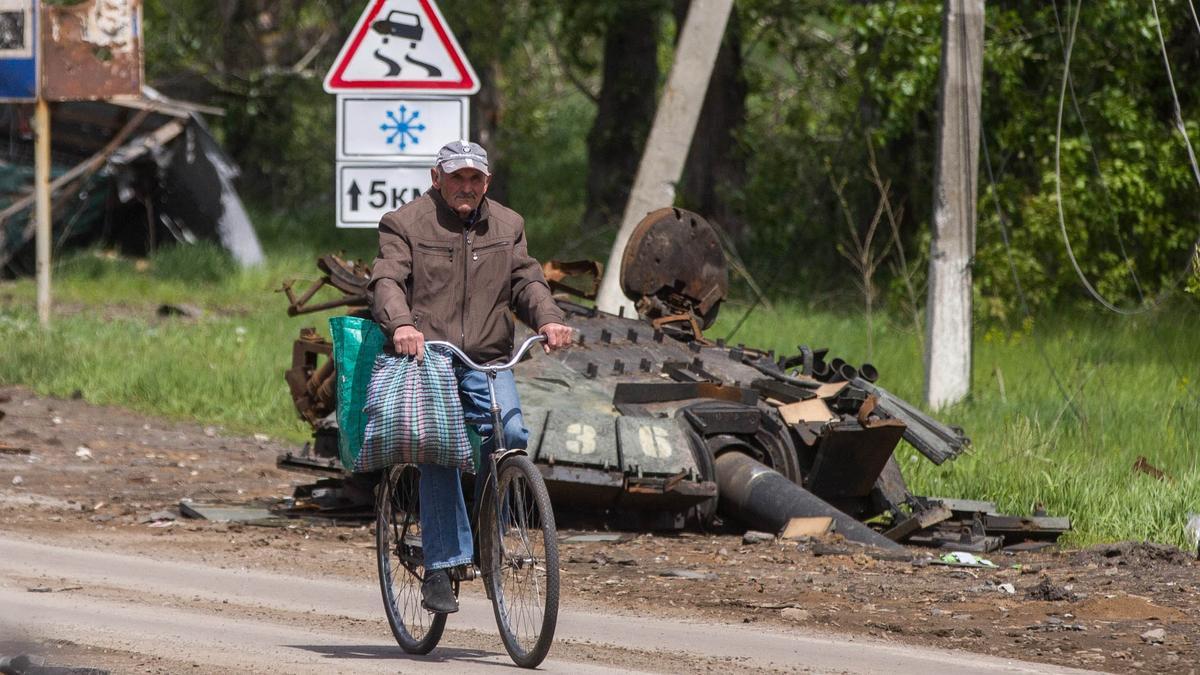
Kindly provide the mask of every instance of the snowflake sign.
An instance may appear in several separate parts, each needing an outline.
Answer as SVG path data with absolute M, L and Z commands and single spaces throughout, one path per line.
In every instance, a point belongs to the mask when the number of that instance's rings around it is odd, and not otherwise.
M 398 110 L 398 116 L 390 110 L 386 112 L 388 121 L 380 125 L 380 130 L 390 134 L 386 142 L 390 144 L 397 144 L 400 150 L 406 150 L 409 143 L 419 144 L 419 137 L 416 133 L 425 131 L 425 124 L 415 122 L 420 115 L 420 110 L 412 110 L 410 115 L 408 109 L 405 105 L 401 105 Z

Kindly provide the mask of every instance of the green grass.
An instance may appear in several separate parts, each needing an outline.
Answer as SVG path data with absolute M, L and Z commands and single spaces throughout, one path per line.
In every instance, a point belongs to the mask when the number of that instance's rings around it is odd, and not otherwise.
M 1146 539 L 1185 545 L 1184 525 L 1190 512 L 1200 512 L 1200 388 L 1195 335 L 1200 327 L 1194 303 L 1132 318 L 1093 314 L 1047 315 L 1012 332 L 978 329 L 973 393 L 967 401 L 938 413 L 938 419 L 964 427 L 975 443 L 971 452 L 937 467 L 905 445 L 897 453 L 910 487 L 919 494 L 993 500 L 1006 512 L 1027 513 L 1038 503 L 1052 514 L 1071 516 L 1077 529 L 1067 540 L 1079 545 L 1102 540 Z M 284 278 L 297 278 L 301 289 L 317 276 L 314 253 L 282 245 L 263 268 L 237 272 L 218 250 L 201 247 L 162 252 L 145 263 L 87 252 L 62 261 L 56 273 L 55 297 L 58 309 L 52 329 L 44 333 L 36 327 L 32 281 L 0 283 L 0 383 L 24 383 L 45 395 L 66 396 L 79 389 L 87 400 L 301 442 L 309 433 L 297 418 L 281 374 L 290 364 L 290 345 L 302 326 L 316 326 L 325 334 L 327 314 L 288 318 L 283 295 L 275 292 Z M 902 324 L 877 319 L 873 353 L 869 355 L 863 319 L 785 300 L 753 313 L 731 341 L 793 353 L 799 343 L 837 348 L 831 353 L 856 364 L 869 360 L 881 370 L 881 385 L 913 403 L 920 403 L 923 374 L 920 339 Z M 201 306 L 207 313 L 197 321 L 157 318 L 159 304 L 185 302 Z M 726 336 L 745 308 L 731 302 L 708 335 Z M 1131 468 L 1140 455 L 1169 475 L 1163 482 Z M 1055 371 L 1072 400 L 1070 407 L 1050 374 Z
M 284 294 L 276 292 L 284 279 L 297 279 L 298 292 L 318 277 L 314 255 L 295 253 L 274 256 L 261 268 L 238 272 L 218 250 L 200 245 L 163 252 L 150 259 L 148 267 L 90 251 L 63 261 L 56 271 L 54 294 L 56 313 L 51 329 L 44 333 L 37 328 L 34 285 L 29 280 L 0 284 L 0 344 L 6 345 L 0 359 L 0 383 L 24 383 L 45 395 L 66 396 L 77 390 L 93 403 L 122 405 L 140 411 L 219 424 L 236 431 L 262 433 L 302 442 L 310 433 L 298 419 L 281 373 L 290 366 L 291 344 L 302 326 L 315 326 L 327 335 L 327 318 L 335 312 L 288 318 Z M 206 311 L 198 321 L 157 317 L 156 310 L 162 303 L 191 303 Z M 313 302 L 339 297 L 328 288 L 317 295 Z
M 965 428 L 974 445 L 966 455 L 937 467 L 904 443 L 897 455 L 910 488 L 918 494 L 992 500 L 1005 512 L 1026 514 L 1040 504 L 1051 514 L 1071 516 L 1076 530 L 1067 540 L 1079 544 L 1118 539 L 1147 539 L 1184 545 L 1188 513 L 1200 512 L 1200 394 L 1197 340 L 1200 322 L 1192 303 L 1133 318 L 1094 313 L 1046 316 L 1015 331 L 977 329 L 972 394 L 966 401 L 936 414 L 939 420 Z M 770 312 L 759 308 L 732 340 L 794 354 L 799 343 L 837 348 L 830 353 L 856 364 L 869 359 L 881 371 L 880 385 L 913 403 L 922 403 L 923 367 L 921 344 L 913 329 L 888 322 L 876 326 L 874 354 L 868 355 L 864 320 L 789 304 Z M 729 307 L 709 332 L 713 336 L 727 335 L 745 308 Z M 1164 482 L 1131 468 L 1140 455 L 1171 477 Z M 1062 394 L 1051 373 L 1056 373 L 1068 395 Z

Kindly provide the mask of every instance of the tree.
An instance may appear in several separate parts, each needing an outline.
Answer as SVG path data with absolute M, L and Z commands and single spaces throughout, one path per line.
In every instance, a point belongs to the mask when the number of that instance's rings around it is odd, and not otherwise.
M 690 148 L 682 182 L 678 189 L 678 200 L 683 206 L 696 211 L 715 221 L 733 236 L 740 237 L 745 231 L 748 224 L 733 198 L 744 186 L 746 166 L 737 138 L 745 123 L 748 86 L 743 69 L 741 28 L 735 3 L 714 68 L 693 142 Z M 676 0 L 674 14 L 677 25 L 682 25 L 691 0 Z
M 606 3 L 574 3 L 568 23 L 575 26 L 591 15 L 603 29 L 603 76 L 593 125 L 587 136 L 588 159 L 587 194 L 583 226 L 589 230 L 599 227 L 615 227 L 619 224 L 655 111 L 660 73 L 658 62 L 659 38 L 665 3 L 648 0 L 612 0 Z

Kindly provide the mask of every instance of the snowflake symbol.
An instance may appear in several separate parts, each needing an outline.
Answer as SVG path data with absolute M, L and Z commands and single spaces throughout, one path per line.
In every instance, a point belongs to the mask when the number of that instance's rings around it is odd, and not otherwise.
M 419 144 L 419 139 L 415 132 L 422 132 L 426 128 L 424 124 L 414 123 L 421 113 L 417 110 L 413 110 L 410 115 L 406 106 L 402 105 L 398 108 L 399 117 L 390 110 L 386 114 L 390 121 L 380 125 L 380 131 L 392 133 L 385 141 L 389 144 L 396 143 L 401 151 L 406 150 L 409 143 L 414 144 Z

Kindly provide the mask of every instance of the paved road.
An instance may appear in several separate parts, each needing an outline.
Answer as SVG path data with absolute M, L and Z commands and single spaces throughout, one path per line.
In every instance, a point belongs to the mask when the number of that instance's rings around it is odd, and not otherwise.
M 427 657 L 413 657 L 400 652 L 387 631 L 377 587 L 369 584 L 221 568 L 37 543 L 0 536 L 0 638 L 66 639 L 82 644 L 241 671 L 305 673 L 352 672 L 487 672 L 512 666 L 497 637 L 490 605 L 480 596 L 464 596 L 462 611 L 452 617 L 440 647 Z M 778 670 L 841 673 L 1077 673 L 1082 671 L 953 651 L 917 648 L 844 636 L 801 634 L 783 629 L 636 617 L 566 609 L 560 612 L 556 642 L 542 671 L 579 673 L 640 671 L 676 672 L 705 669 Z M 27 588 L 38 585 L 54 588 L 83 587 L 56 593 L 30 593 Z

